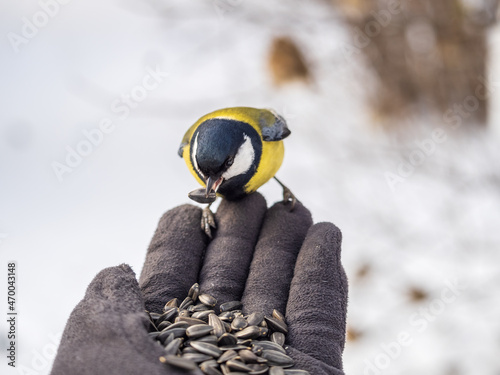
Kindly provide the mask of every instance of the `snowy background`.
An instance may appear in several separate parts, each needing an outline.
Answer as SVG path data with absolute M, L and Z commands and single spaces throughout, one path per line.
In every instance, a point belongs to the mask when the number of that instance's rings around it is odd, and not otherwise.
M 346 374 L 426 374 L 431 375 L 500 374 L 499 226 L 500 222 L 500 30 L 490 33 L 491 112 L 487 129 L 458 130 L 429 112 L 408 120 L 403 132 L 386 132 L 375 124 L 365 101 L 372 80 L 361 58 L 347 58 L 342 47 L 351 40 L 348 30 L 331 7 L 320 2 L 234 1 L 108 1 L 72 1 L 60 6 L 37 33 L 15 51 L 7 36 L 9 32 L 21 33 L 25 17 L 30 21 L 42 10 L 40 3 L 4 1 L 0 6 L 0 70 L 2 77 L 0 123 L 0 229 L 1 279 L 6 279 L 6 261 L 16 260 L 18 273 L 18 370 L 12 370 L 5 364 L 6 331 L 5 318 L 0 319 L 1 374 L 48 374 L 58 340 L 70 312 L 81 299 L 89 282 L 101 269 L 126 262 L 139 274 L 147 248 L 161 213 L 188 200 L 186 193 L 197 185 L 176 152 L 185 129 L 204 114 L 215 109 L 239 105 L 274 108 L 287 119 L 293 135 L 286 142 L 287 157 L 278 175 L 312 212 L 315 221 L 332 221 L 344 231 L 343 260 L 350 282 L 348 320 L 349 336 L 344 355 Z M 271 38 L 283 34 L 292 36 L 305 53 L 315 79 L 311 88 L 299 83 L 276 89 L 271 83 L 266 61 Z M 93 131 L 102 122 L 111 121 L 112 131 L 59 179 L 53 169 L 54 162 L 64 163 L 70 149 L 75 150 L 85 138 L 84 131 Z M 117 110 L 117 102 L 140 86 L 150 69 L 160 71 L 157 88 L 150 90 L 127 112 Z M 392 188 L 385 177 L 416 157 L 423 141 L 430 151 Z M 261 189 L 270 204 L 281 198 L 278 184 L 270 183 Z M 0 287 L 1 312 L 6 310 L 5 286 Z M 426 141 L 439 132 L 439 142 Z

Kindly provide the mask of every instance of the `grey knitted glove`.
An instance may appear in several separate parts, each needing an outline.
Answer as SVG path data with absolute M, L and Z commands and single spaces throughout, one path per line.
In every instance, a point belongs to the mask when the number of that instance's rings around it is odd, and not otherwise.
M 270 315 L 273 308 L 285 313 L 289 331 L 286 342 L 287 352 L 294 360 L 296 368 L 307 370 L 313 375 L 342 374 L 342 355 L 345 339 L 345 325 L 347 301 L 347 280 L 340 261 L 341 232 L 331 223 L 312 224 L 310 213 L 299 202 L 291 213 L 288 206 L 278 202 L 268 210 L 262 195 L 255 193 L 237 202 L 223 201 L 216 214 L 217 229 L 211 243 L 200 229 L 201 209 L 190 205 L 184 205 L 170 210 L 162 217 L 148 250 L 145 263 L 138 284 L 132 270 L 126 265 L 106 269 L 100 272 L 91 283 L 84 298 L 76 307 L 68 320 L 51 375 L 78 374 L 187 374 L 165 366 L 158 359 L 164 350 L 148 336 L 144 309 L 159 313 L 166 302 L 174 297 L 183 298 L 194 283 L 198 282 L 202 291 L 216 297 L 219 303 L 235 300 L 242 300 L 244 312 L 261 312 Z M 189 374 L 203 374 L 198 369 Z

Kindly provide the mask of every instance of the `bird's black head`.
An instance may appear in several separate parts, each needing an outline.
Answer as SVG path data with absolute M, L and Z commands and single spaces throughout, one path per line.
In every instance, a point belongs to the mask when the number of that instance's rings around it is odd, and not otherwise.
M 212 188 L 215 192 L 221 186 L 220 192 L 224 195 L 235 189 L 242 189 L 256 169 L 261 156 L 261 142 L 259 134 L 248 124 L 234 120 L 216 118 L 207 120 L 199 126 L 192 138 L 191 147 L 191 158 L 194 169 L 207 184 L 207 195 Z
M 243 132 L 232 124 L 228 124 L 228 120 L 213 119 L 215 120 L 209 120 L 200 126 L 196 139 L 196 161 L 200 170 L 205 176 L 214 175 L 220 175 L 231 166 L 238 150 L 244 141 L 244 137 Z

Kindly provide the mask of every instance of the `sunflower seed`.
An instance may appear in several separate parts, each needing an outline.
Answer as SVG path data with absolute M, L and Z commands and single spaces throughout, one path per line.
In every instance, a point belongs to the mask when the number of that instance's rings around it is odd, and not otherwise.
M 161 341 L 163 345 L 165 341 L 170 334 L 173 334 L 174 338 L 176 338 L 184 336 L 186 332 L 186 328 L 178 328 L 168 329 L 171 327 L 167 327 L 166 329 L 159 334 L 157 339 Z
M 248 349 L 248 347 L 247 346 L 239 345 L 230 345 L 226 346 L 220 346 L 220 349 L 224 351 L 229 350 L 239 350 Z
M 226 362 L 226 364 L 229 369 L 237 371 L 245 372 L 249 372 L 252 371 L 252 368 L 247 366 L 247 365 L 242 362 L 237 360 L 238 359 L 232 359 Z
M 182 355 L 182 358 L 185 358 L 197 363 L 200 363 L 209 360 L 213 359 L 213 357 L 212 356 L 200 353 L 186 353 Z
M 267 327 L 260 327 L 261 337 L 267 337 L 270 331 Z
M 191 317 L 181 316 L 176 318 L 176 322 L 183 322 L 187 323 L 188 326 L 191 326 L 201 324 L 206 324 L 206 322 L 202 320 Z
M 283 332 L 281 333 L 287 334 L 288 332 L 288 328 L 285 322 L 279 319 L 274 318 L 270 317 L 265 317 L 265 321 L 267 322 L 268 327 L 272 329 L 274 331 Z
M 269 368 L 269 375 L 285 375 L 285 372 L 283 368 L 281 367 L 275 366 L 273 366 Z
M 148 335 L 149 336 L 155 339 L 156 339 L 156 337 L 161 333 L 157 331 L 153 332 L 149 332 Z
M 221 337 L 225 332 L 226 334 L 226 330 L 224 325 L 217 315 L 213 314 L 208 315 L 208 323 L 213 327 L 214 331 L 213 333 L 218 337 Z
M 209 307 L 215 307 L 217 300 L 213 297 L 207 294 L 200 294 L 198 298 L 201 303 Z
M 206 361 L 200 364 L 200 369 L 207 375 L 222 375 L 222 373 L 221 371 L 217 369 L 218 365 L 216 361 L 215 365 L 207 364 L 212 361 Z
M 189 343 L 195 341 L 199 342 L 203 342 L 215 345 L 217 345 L 217 337 L 214 335 L 206 335 L 208 336 L 199 337 L 201 338 L 191 339 L 186 341 L 186 345 L 189 345 Z
M 219 307 L 220 311 L 223 312 L 228 311 L 241 309 L 242 305 L 241 301 L 229 301 L 231 302 L 222 303 Z
M 165 331 L 177 328 L 188 328 L 189 326 L 190 325 L 186 322 L 180 321 L 176 321 L 178 322 L 169 325 L 163 330 L 161 331 Z
M 217 360 L 218 363 L 223 363 L 231 359 L 236 357 L 239 354 L 234 350 L 228 350 L 224 352 Z
M 170 333 L 170 335 L 168 335 L 166 339 L 162 342 L 160 340 L 156 342 L 161 342 L 165 347 L 172 342 L 175 338 L 175 337 L 173 333 Z
M 200 288 L 198 283 L 194 283 L 189 290 L 188 295 L 193 301 L 196 301 L 198 297 L 200 292 Z
M 229 346 L 236 345 L 237 343 L 237 339 L 233 334 L 227 333 L 225 333 L 219 337 L 218 341 L 218 345 L 221 346 Z
M 217 361 L 214 359 L 209 360 L 205 361 L 200 364 L 200 368 L 202 366 L 213 366 L 217 367 L 218 365 Z
M 197 304 L 192 306 L 191 312 L 200 312 L 204 311 L 209 310 L 209 307 L 201 303 L 199 303 Z
M 215 358 L 219 358 L 222 353 L 221 349 L 220 349 L 215 345 L 208 343 L 196 341 L 192 341 L 190 345 L 201 353 L 209 355 Z
M 162 322 L 157 326 L 157 328 L 160 332 L 161 331 L 171 325 L 173 324 L 170 321 L 166 320 Z
M 252 370 L 253 371 L 249 372 L 249 375 L 256 375 L 267 374 L 270 367 L 264 364 L 248 364 L 248 365 Z
M 223 373 L 225 375 L 229 374 L 232 371 L 225 365 L 227 364 L 221 364 L 220 366 L 221 370 Z
M 148 312 L 149 315 L 152 320 L 155 321 L 159 318 L 162 314 L 152 312 Z
M 271 350 L 278 351 L 284 354 L 286 354 L 286 352 L 284 348 L 277 344 L 273 342 L 269 341 L 262 340 L 260 341 L 255 342 L 254 346 L 258 346 L 262 348 L 264 350 Z
M 173 298 L 166 303 L 164 307 L 164 311 L 168 309 L 167 308 L 173 307 L 177 308 L 178 306 L 178 300 L 177 298 Z
M 156 319 L 155 323 L 157 326 L 164 321 L 171 321 L 177 314 L 177 309 L 175 308 L 170 308 L 167 310 L 161 315 Z
M 261 331 L 259 327 L 255 326 L 250 326 L 240 331 L 235 333 L 235 337 L 243 339 L 252 338 L 252 339 L 257 338 L 261 335 Z
M 213 327 L 207 324 L 198 324 L 190 326 L 189 326 L 186 331 L 186 335 L 190 338 L 196 338 L 201 337 L 207 335 L 211 332 L 213 331 Z
M 272 317 L 274 318 L 282 321 L 285 322 L 285 318 L 283 314 L 281 314 L 278 310 L 274 309 L 273 308 Z
M 309 372 L 305 370 L 295 369 L 286 369 L 285 371 L 284 369 L 284 374 L 287 375 L 310 375 L 310 373 Z
M 294 363 L 292 358 L 287 355 L 275 350 L 263 350 L 262 355 L 263 358 L 267 359 L 269 364 L 272 366 L 291 367 Z
M 215 314 L 215 311 L 213 310 L 208 310 L 208 307 L 207 308 L 207 310 L 201 311 L 197 311 L 193 313 L 191 317 L 194 318 L 205 321 L 206 323 L 208 320 L 208 318 L 210 314 Z M 204 306 L 206 307 L 207 306 L 203 305 Z
M 251 351 L 251 350 L 246 349 L 244 350 L 240 350 L 238 353 L 239 357 L 246 363 L 257 363 L 257 362 L 259 358 L 256 354 Z
M 219 317 L 221 320 L 231 322 L 234 318 L 234 312 L 232 311 L 227 311 L 220 314 Z
M 180 305 L 179 308 L 180 310 L 185 309 L 190 306 L 193 305 L 193 300 L 190 296 L 186 297 Z
M 284 346 L 285 341 L 285 337 L 284 333 L 280 332 L 273 332 L 270 337 L 271 341 L 281 346 Z
M 257 312 L 250 314 L 247 318 L 248 325 L 252 326 L 253 325 L 258 326 L 264 319 L 264 315 L 260 313 L 255 313 Z
M 175 338 L 177 339 L 173 339 L 169 344 L 165 346 L 165 351 L 166 355 L 173 355 L 177 354 L 178 350 L 179 350 L 183 340 L 182 338 Z
M 189 346 L 182 348 L 182 353 L 183 355 L 189 353 L 194 353 L 199 354 L 199 352 L 194 348 L 190 346 Z
M 232 331 L 231 326 L 231 324 L 229 322 L 225 321 L 223 321 L 221 320 L 223 324 L 226 331 L 226 332 L 230 332 Z
M 231 325 L 231 329 L 235 331 L 240 331 L 247 327 L 248 325 L 247 320 L 242 317 L 237 317 L 232 321 Z
M 197 367 L 196 363 L 184 357 L 180 357 L 172 355 L 167 355 L 165 356 L 161 356 L 160 358 L 160 362 L 176 367 L 180 369 L 191 371 L 197 369 Z
M 253 345 L 253 340 L 251 339 L 238 339 L 237 344 L 237 345 L 241 345 L 247 347 L 251 347 L 252 343 Z

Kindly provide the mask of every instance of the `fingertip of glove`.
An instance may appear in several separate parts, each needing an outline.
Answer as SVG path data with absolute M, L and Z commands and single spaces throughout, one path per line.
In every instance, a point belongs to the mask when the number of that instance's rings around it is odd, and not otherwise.
M 223 199 L 217 211 L 216 216 L 217 219 L 228 222 L 227 225 L 232 226 L 238 222 L 243 221 L 249 224 L 254 223 L 260 227 L 261 222 L 267 209 L 267 203 L 264 197 L 260 193 L 256 192 L 247 196 L 240 200 L 234 201 Z
M 103 291 L 112 292 L 121 289 L 130 285 L 138 285 L 137 282 L 135 273 L 129 265 L 125 264 L 120 264 L 122 265 L 106 268 L 99 272 L 88 286 L 87 293 L 103 293 Z
M 128 264 L 123 263 L 117 266 L 109 267 L 102 270 L 97 274 L 94 280 L 108 281 L 111 280 L 111 281 L 119 279 L 128 278 L 135 278 L 135 273 L 132 269 Z
M 276 203 L 270 207 L 269 211 L 277 213 L 291 217 L 295 217 L 311 224 L 312 224 L 312 216 L 309 210 L 301 203 L 297 201 L 295 205 L 292 210 L 289 202 L 281 201 Z
M 223 199 L 219 207 L 218 212 L 222 210 L 223 211 L 230 209 L 234 207 L 239 207 L 241 206 L 246 208 L 259 207 L 266 207 L 267 209 L 267 204 L 265 199 L 259 192 L 255 192 L 250 194 L 239 200 L 234 201 L 230 201 L 226 199 Z
M 160 219 L 158 227 L 162 227 L 168 224 L 171 220 L 178 219 L 189 222 L 193 221 L 197 221 L 197 225 L 199 225 L 199 221 L 201 218 L 201 208 L 190 204 L 184 204 L 171 209 L 164 213 Z
M 321 222 L 315 224 L 311 226 L 308 233 L 308 237 L 315 240 L 324 242 L 329 243 L 340 246 L 342 241 L 342 233 L 339 228 L 332 223 L 328 222 Z

